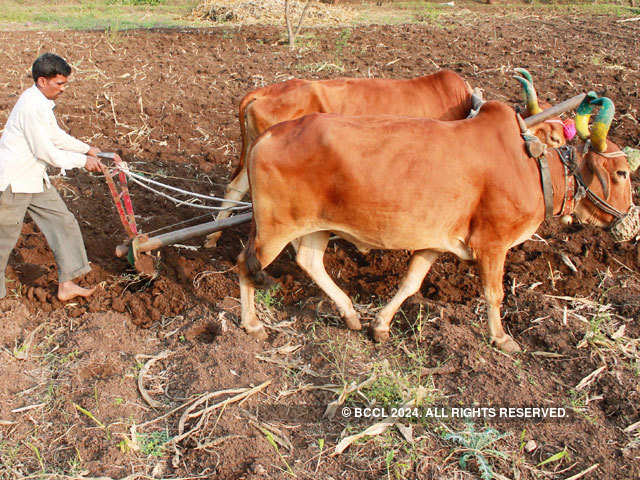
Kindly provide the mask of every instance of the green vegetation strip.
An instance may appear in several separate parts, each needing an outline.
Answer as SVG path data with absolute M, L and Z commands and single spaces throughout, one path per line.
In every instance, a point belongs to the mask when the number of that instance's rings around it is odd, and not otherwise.
M 113 31 L 141 28 L 195 28 L 228 25 L 229 21 L 214 22 L 206 15 L 198 14 L 211 0 L 59 0 L 55 2 L 46 2 L 42 0 L 3 0 L 0 21 L 0 30 L 8 31 L 19 30 L 80 30 L 107 29 Z M 615 17 L 633 17 L 640 14 L 640 8 L 610 3 L 565 4 L 532 2 L 524 5 L 519 2 L 495 5 L 482 5 L 472 2 L 428 2 L 423 0 L 377 3 L 372 2 L 350 3 L 348 8 L 353 11 L 349 24 L 380 24 L 431 23 L 442 26 L 445 18 L 467 16 L 476 17 L 484 15 L 510 16 L 538 14 L 543 15 L 607 15 Z M 284 28 L 284 12 L 272 11 L 268 21 L 261 19 L 260 23 L 271 23 Z M 337 24 L 341 21 L 336 18 L 327 20 L 326 24 Z M 302 27 L 314 23 L 312 18 L 307 18 Z M 232 0 L 229 5 L 239 4 L 241 0 Z M 333 8 L 319 3 L 329 12 Z

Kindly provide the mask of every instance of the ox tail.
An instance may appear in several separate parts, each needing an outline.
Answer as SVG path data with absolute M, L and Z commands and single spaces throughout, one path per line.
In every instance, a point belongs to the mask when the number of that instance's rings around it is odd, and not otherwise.
M 244 267 L 248 275 L 255 287 L 262 288 L 269 288 L 274 284 L 274 280 L 262 269 L 262 266 L 257 256 L 255 245 L 255 221 L 252 224 L 252 230 L 247 244 L 242 255 L 244 258 Z
M 242 171 L 246 164 L 246 157 L 250 144 L 249 137 L 248 139 L 249 125 L 248 110 L 250 106 L 257 98 L 257 97 L 251 94 L 247 94 L 242 100 L 239 107 L 239 119 L 241 134 L 242 148 L 238 166 L 234 172 L 232 178 L 234 178 Z

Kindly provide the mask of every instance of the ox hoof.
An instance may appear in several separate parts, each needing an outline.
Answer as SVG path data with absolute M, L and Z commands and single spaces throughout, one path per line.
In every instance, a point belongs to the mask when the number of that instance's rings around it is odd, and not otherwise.
M 370 332 L 374 340 L 375 341 L 381 343 L 386 342 L 389 338 L 390 334 L 389 333 L 389 329 L 376 328 L 372 327 L 371 326 Z
M 501 350 L 506 353 L 516 353 L 521 351 L 521 349 L 517 343 L 508 335 L 506 335 L 501 339 L 494 339 L 493 342 L 495 346 Z
M 265 329 L 263 325 L 260 325 L 256 326 L 245 326 L 245 329 L 248 334 L 254 338 L 260 340 L 265 340 L 268 336 Z
M 204 245 L 205 248 L 215 248 L 220 237 L 222 232 L 214 232 L 208 235 L 207 236 Z
M 353 315 L 345 317 L 345 321 L 348 328 L 352 330 L 362 330 L 362 326 L 358 315 L 357 313 Z

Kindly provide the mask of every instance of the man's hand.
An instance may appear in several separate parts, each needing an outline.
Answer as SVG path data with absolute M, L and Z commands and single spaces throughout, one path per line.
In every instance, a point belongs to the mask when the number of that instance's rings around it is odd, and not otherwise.
M 87 157 L 86 163 L 84 168 L 88 171 L 93 172 L 101 172 L 101 164 L 100 160 L 96 157 L 95 156 L 87 155 L 86 159 Z
M 99 153 L 102 151 L 98 148 L 96 147 L 90 147 L 90 148 L 86 153 L 87 156 L 92 156 L 94 157 Z

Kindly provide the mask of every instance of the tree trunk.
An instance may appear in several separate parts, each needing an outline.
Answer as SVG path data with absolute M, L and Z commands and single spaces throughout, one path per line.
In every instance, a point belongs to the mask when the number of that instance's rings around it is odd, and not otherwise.
M 290 17 L 290 9 L 289 0 L 285 0 L 285 6 L 284 4 L 285 14 L 285 19 L 288 36 L 288 41 L 290 48 L 294 49 L 295 45 L 295 39 L 299 32 L 304 18 L 307 12 L 309 6 L 312 0 L 307 0 L 294 31 L 293 27 L 293 23 Z

